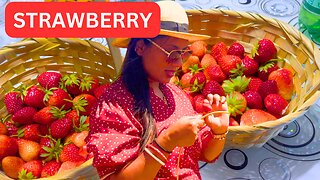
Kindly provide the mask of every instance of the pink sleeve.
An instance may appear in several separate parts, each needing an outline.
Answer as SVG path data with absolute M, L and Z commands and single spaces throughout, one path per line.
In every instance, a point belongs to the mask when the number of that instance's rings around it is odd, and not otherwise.
M 199 139 L 198 137 L 199 144 L 201 151 L 202 153 L 203 151 L 207 146 L 208 144 L 212 139 L 213 138 L 212 136 L 211 129 L 207 126 L 206 126 L 202 129 L 201 129 L 198 135 Z M 200 159 L 198 160 L 210 163 L 215 162 L 219 157 L 219 156 L 216 158 L 212 160 L 210 160 L 206 159 L 203 155 L 203 153 L 200 154 Z M 213 151 L 216 149 L 212 149 Z
M 140 135 L 142 127 L 140 123 L 137 123 L 137 119 L 127 110 L 122 110 L 122 108 L 110 109 L 108 105 L 105 101 L 100 102 L 97 107 L 97 110 L 91 114 L 90 119 L 90 132 L 87 141 L 88 152 L 93 153 L 94 157 L 93 161 L 93 165 L 97 170 L 101 178 L 109 175 L 122 169 L 126 165 L 133 160 L 138 157 L 139 153 L 140 145 Z M 114 103 L 112 104 L 116 106 L 118 104 Z

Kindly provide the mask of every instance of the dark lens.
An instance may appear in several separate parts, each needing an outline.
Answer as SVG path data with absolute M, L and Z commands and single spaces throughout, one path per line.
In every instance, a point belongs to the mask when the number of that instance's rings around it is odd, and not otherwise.
M 183 51 L 181 55 L 182 59 L 185 60 L 186 60 L 192 55 L 192 51 L 186 50 L 188 51 Z
M 171 51 L 168 57 L 167 63 L 168 62 L 169 63 L 173 63 L 180 59 L 181 57 L 181 52 L 179 51 Z

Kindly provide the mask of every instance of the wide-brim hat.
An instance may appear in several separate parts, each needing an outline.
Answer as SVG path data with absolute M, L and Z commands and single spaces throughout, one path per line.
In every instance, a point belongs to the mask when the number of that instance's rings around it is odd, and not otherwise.
M 160 20 L 161 22 L 160 27 L 160 31 L 159 35 L 163 35 L 189 40 L 187 41 L 192 42 L 200 40 L 206 40 L 210 38 L 210 36 L 198 34 L 188 33 L 188 26 L 189 24 L 187 15 L 185 9 L 179 4 L 173 1 L 157 1 L 159 2 L 155 2 L 159 5 L 160 9 Z M 112 43 L 113 45 L 118 47 L 125 48 L 127 47 L 130 41 L 130 38 L 116 38 Z

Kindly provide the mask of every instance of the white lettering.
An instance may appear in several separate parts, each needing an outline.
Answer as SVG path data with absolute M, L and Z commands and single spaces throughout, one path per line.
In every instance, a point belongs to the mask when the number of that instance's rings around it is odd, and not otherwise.
M 139 27 L 137 22 L 138 16 L 136 13 L 128 13 L 127 16 L 128 20 L 127 21 L 127 28 L 131 28 L 131 23 L 133 23 L 135 28 L 138 28 Z
M 152 14 L 153 13 L 148 13 L 147 17 L 145 17 L 143 13 L 139 13 L 141 17 L 144 22 L 144 28 L 148 28 L 148 21 L 150 18 Z
M 55 28 L 57 24 L 58 25 L 61 25 L 63 27 L 61 28 L 66 28 L 63 18 L 61 13 L 57 13 L 53 22 L 52 28 Z
M 22 16 L 23 18 L 24 14 L 25 13 L 15 13 L 14 15 L 14 19 L 19 22 L 20 22 L 20 24 L 14 23 L 14 27 L 19 28 L 23 28 L 25 25 L 25 23 L 24 19 L 18 17 L 18 16 Z
M 30 28 L 34 28 L 34 16 L 39 15 L 36 13 L 26 13 L 26 16 L 30 16 Z
M 87 28 L 96 28 L 98 26 L 99 22 L 97 20 L 97 14 L 95 13 L 87 13 Z M 91 22 L 95 22 L 94 23 L 92 26 Z M 93 18 L 90 17 L 93 16 Z
M 121 28 L 125 28 L 124 21 L 123 23 L 124 18 L 124 14 L 122 13 L 114 13 L 114 23 L 113 28 L 117 28 L 117 23 L 120 23 L 121 24 Z
M 50 28 L 51 26 L 49 21 L 50 17 L 50 14 L 48 13 L 40 13 L 39 16 L 40 14 L 39 18 L 40 28 L 43 28 L 43 24 L 46 23 L 47 27 Z M 45 17 L 46 15 L 46 19 Z
M 101 13 L 101 28 L 111 28 L 111 25 L 109 24 L 105 24 L 105 22 L 110 22 L 110 18 L 107 17 L 106 19 L 106 16 L 111 16 L 111 13 Z
M 76 23 L 78 28 L 81 28 L 83 23 L 84 15 L 86 14 L 82 13 L 81 12 L 80 18 L 80 20 L 78 15 L 77 13 L 73 14 L 72 19 L 71 18 L 70 13 L 66 13 L 68 23 L 70 28 L 73 28 L 76 21 Z

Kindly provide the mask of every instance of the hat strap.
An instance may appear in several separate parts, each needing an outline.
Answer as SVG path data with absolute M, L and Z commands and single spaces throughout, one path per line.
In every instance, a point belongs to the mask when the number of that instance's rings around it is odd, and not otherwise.
M 161 21 L 161 25 L 160 23 L 161 29 L 163 29 L 173 31 L 182 32 L 186 32 L 187 34 L 188 30 L 188 24 L 178 23 L 170 21 Z

